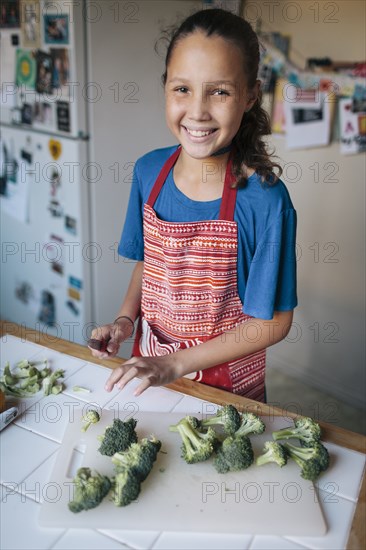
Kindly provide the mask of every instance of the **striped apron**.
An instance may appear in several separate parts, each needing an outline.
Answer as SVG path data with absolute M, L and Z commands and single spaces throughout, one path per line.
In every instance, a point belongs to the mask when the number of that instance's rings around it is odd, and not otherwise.
M 235 180 L 232 174 L 230 158 L 227 166 L 223 193 L 218 220 L 176 223 L 163 221 L 157 217 L 153 207 L 167 176 L 174 165 L 181 151 L 180 146 L 167 161 L 161 171 L 144 206 L 144 262 L 140 316 L 133 349 L 133 356 L 161 356 L 200 344 L 227 332 L 234 331 L 238 324 L 244 324 L 239 337 L 250 339 L 250 322 L 253 318 L 243 313 L 241 301 L 237 289 L 237 251 L 238 245 L 237 224 L 234 220 L 234 214 L 237 190 L 231 186 Z M 191 379 L 260 401 L 264 401 L 265 350 L 188 375 Z

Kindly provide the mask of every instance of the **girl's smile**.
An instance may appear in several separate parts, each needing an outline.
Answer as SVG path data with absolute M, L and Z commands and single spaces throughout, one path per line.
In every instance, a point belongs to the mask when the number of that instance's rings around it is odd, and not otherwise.
M 166 94 L 166 116 L 168 126 L 183 147 L 183 151 L 193 158 L 202 159 L 209 157 L 218 150 L 230 144 L 238 130 L 245 112 L 254 103 L 255 97 L 247 91 L 246 80 L 243 67 L 243 59 L 240 50 L 233 44 L 217 36 L 207 37 L 203 32 L 195 32 L 180 40 L 174 48 L 168 67 L 165 90 Z

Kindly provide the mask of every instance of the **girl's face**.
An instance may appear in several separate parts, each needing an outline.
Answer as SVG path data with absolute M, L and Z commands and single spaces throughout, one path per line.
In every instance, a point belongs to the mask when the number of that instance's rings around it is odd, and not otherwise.
M 258 91 L 248 91 L 244 72 L 242 54 L 235 45 L 217 36 L 208 37 L 200 32 L 195 32 L 179 41 L 173 51 L 167 70 L 167 78 L 165 88 L 167 125 L 186 153 L 197 160 L 207 158 L 220 149 L 230 144 L 239 129 L 245 111 L 254 104 Z

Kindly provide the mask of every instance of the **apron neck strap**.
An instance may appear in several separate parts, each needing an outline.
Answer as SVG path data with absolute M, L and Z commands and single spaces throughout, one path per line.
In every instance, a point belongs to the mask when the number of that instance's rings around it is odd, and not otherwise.
M 147 203 L 149 206 L 153 207 L 156 200 L 163 186 L 170 171 L 179 157 L 181 150 L 181 146 L 179 146 L 175 152 L 169 157 L 163 166 L 160 172 L 152 189 L 149 197 Z
M 221 220 L 234 221 L 234 216 L 235 206 L 236 202 L 237 188 L 232 186 L 236 180 L 236 179 L 232 172 L 232 162 L 233 152 L 231 151 L 227 165 L 226 170 L 225 176 L 224 187 L 220 209 L 219 215 L 219 219 Z
M 232 152 L 230 155 L 226 169 L 224 186 L 219 215 L 219 220 L 233 221 L 236 199 L 237 189 L 232 187 L 236 179 L 232 173 Z M 173 167 L 181 152 L 181 146 L 179 146 L 173 154 L 168 159 L 163 166 L 150 193 L 147 203 L 149 206 L 153 208 L 155 202 L 163 186 L 170 171 Z

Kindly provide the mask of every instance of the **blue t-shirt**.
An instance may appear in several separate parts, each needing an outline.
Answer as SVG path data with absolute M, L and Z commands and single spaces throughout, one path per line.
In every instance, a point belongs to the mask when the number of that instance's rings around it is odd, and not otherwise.
M 290 311 L 297 305 L 296 284 L 296 213 L 285 185 L 280 179 L 273 185 L 264 184 L 255 172 L 248 180 L 246 187 L 238 189 L 234 217 L 238 225 L 238 293 L 243 305 L 243 313 L 261 319 L 272 319 L 274 311 Z M 118 251 L 121 256 L 138 261 L 144 260 L 143 228 L 143 208 L 160 171 L 164 163 L 176 149 L 175 146 L 152 151 L 137 160 L 134 170 L 132 186 L 126 218 Z M 221 199 L 204 202 L 190 199 L 175 186 L 172 169 L 154 205 L 154 210 L 160 219 L 170 222 L 186 222 L 218 219 Z

